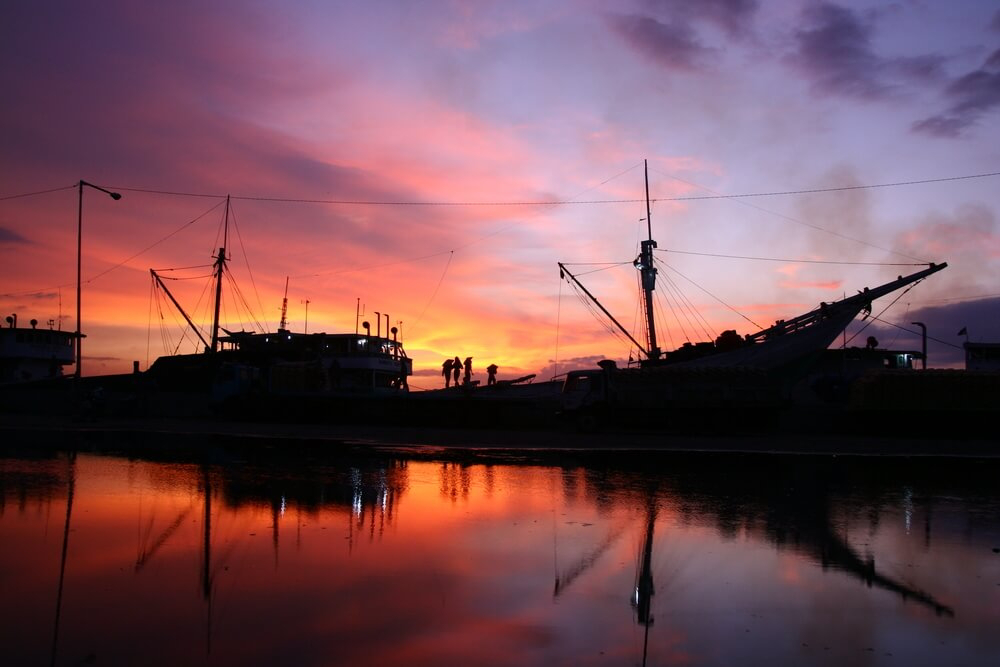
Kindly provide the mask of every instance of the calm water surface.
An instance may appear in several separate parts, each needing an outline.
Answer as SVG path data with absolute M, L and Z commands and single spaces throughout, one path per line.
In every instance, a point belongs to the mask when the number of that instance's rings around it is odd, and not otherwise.
M 359 451 L 301 458 L 223 453 L 155 460 L 101 453 L 12 453 L 10 445 L 0 455 L 0 638 L 0 663 L 14 665 L 754 665 L 1000 665 L 1000 467 L 993 461 L 896 460 L 720 455 L 662 455 L 506 461 L 465 456 L 462 460 Z

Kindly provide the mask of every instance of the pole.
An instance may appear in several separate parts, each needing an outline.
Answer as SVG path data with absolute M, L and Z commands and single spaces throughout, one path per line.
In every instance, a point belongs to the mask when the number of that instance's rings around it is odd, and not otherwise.
M 912 322 L 911 324 L 921 327 L 922 335 L 922 370 L 926 370 L 927 362 L 927 330 L 926 325 L 922 322 Z
M 76 342 L 76 363 L 74 373 L 75 380 L 80 380 L 82 373 L 82 344 L 81 321 L 82 284 L 81 280 L 82 258 L 82 213 L 83 191 L 84 181 L 80 179 L 78 189 L 78 232 L 77 255 L 77 272 L 76 281 L 77 285 L 76 296 L 76 330 L 75 334 Z
M 214 353 L 218 350 L 220 309 L 221 303 L 221 294 L 223 274 L 225 269 L 226 255 L 226 248 L 228 241 L 228 221 L 230 202 L 230 198 L 227 194 L 224 225 L 223 245 L 220 249 L 216 264 L 216 282 L 214 310 L 211 345 L 211 352 Z
M 81 324 L 82 284 L 82 214 L 83 192 L 84 185 L 108 194 L 115 201 L 122 199 L 121 194 L 90 183 L 81 179 L 78 183 L 78 220 L 77 269 L 76 318 L 76 353 L 74 377 L 79 380 L 82 375 L 82 328 Z
M 657 344 L 655 327 L 653 303 L 653 294 L 657 271 L 653 264 L 653 249 L 658 246 L 652 238 L 651 229 L 651 214 L 648 179 L 648 165 L 644 159 L 648 239 L 641 243 L 641 253 L 635 264 L 640 269 L 643 292 L 643 303 L 646 317 L 647 337 L 647 357 L 651 360 L 659 359 L 660 351 Z

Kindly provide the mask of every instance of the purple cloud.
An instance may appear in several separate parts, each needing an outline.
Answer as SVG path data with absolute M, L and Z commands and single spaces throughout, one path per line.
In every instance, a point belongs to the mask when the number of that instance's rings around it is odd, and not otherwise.
M 814 92 L 872 99 L 883 99 L 894 95 L 901 79 L 920 82 L 934 81 L 941 78 L 944 59 L 939 55 L 931 54 L 909 57 L 885 58 L 876 53 L 872 45 L 874 18 L 867 20 L 852 10 L 830 3 L 824 3 L 805 10 L 804 15 L 808 26 L 796 32 L 797 49 L 788 60 L 812 79 Z
M 685 70 L 696 70 L 701 68 L 705 60 L 715 51 L 699 43 L 695 33 L 688 23 L 680 22 L 662 23 L 651 16 L 631 15 L 612 15 L 608 19 L 613 29 L 635 49 L 656 63 L 672 69 Z
M 26 238 L 11 230 L 0 226 L 0 243 L 23 244 L 29 242 Z
M 871 40 L 872 27 L 850 10 L 836 5 L 824 3 L 806 10 L 805 15 L 810 27 L 797 31 L 796 38 L 798 49 L 790 60 L 813 79 L 816 92 L 839 94 L 870 98 L 877 98 L 885 95 L 891 87 L 884 81 L 885 63 L 872 51 Z
M 953 138 L 959 136 L 983 115 L 1000 106 L 1000 48 L 986 60 L 983 67 L 960 77 L 952 82 L 945 90 L 946 97 L 952 101 L 951 106 L 944 112 L 915 123 L 912 127 L 914 131 L 940 137 Z
M 745 34 L 759 5 L 758 0 L 701 0 L 695 3 L 688 0 L 650 0 L 649 5 L 654 13 L 661 16 L 670 16 L 674 21 L 682 20 L 686 23 L 691 21 L 700 20 L 713 24 L 721 28 L 730 36 L 739 36 Z

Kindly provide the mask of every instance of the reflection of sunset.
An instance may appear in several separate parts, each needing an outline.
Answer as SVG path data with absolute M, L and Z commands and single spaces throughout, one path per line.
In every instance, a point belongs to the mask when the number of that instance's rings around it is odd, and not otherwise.
M 312 466 L 167 464 L 84 454 L 37 463 L 15 460 L 7 463 L 0 537 L 20 547 L 0 553 L 2 571 L 19 573 L 9 591 L 25 603 L 0 615 L 4 627 L 23 628 L 23 655 L 45 654 L 52 593 L 57 583 L 64 521 L 69 523 L 58 654 L 68 659 L 95 646 L 107 662 L 134 662 L 169 632 L 172 639 L 156 653 L 155 663 L 198 662 L 209 641 L 214 664 L 286 659 L 308 665 L 334 648 L 345 662 L 388 664 L 475 662 L 488 665 L 578 663 L 593 655 L 630 663 L 642 652 L 643 628 L 629 603 L 650 541 L 648 567 L 654 586 L 649 609 L 650 654 L 688 664 L 725 663 L 738 653 L 810 660 L 813 650 L 844 663 L 867 644 L 901 655 L 969 637 L 990 651 L 996 616 L 975 572 L 987 572 L 982 537 L 956 529 L 961 504 L 924 499 L 894 504 L 889 494 L 868 505 L 826 490 L 796 490 L 783 502 L 769 503 L 770 492 L 723 471 L 711 482 L 681 459 L 664 475 L 600 468 L 369 459 L 331 461 Z M 742 471 L 763 477 L 765 488 L 789 489 L 780 469 Z M 905 624 L 906 644 L 887 628 Z M 70 479 L 75 503 L 66 515 Z

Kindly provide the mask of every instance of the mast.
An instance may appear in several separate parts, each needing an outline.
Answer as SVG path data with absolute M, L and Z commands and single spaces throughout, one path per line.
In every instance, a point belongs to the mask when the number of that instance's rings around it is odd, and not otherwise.
M 641 252 L 634 262 L 635 267 L 640 271 L 643 291 L 643 305 L 646 319 L 647 339 L 647 356 L 649 360 L 655 360 L 659 358 L 661 353 L 656 340 L 656 336 L 653 305 L 653 293 L 655 285 L 657 270 L 653 264 L 653 250 L 658 246 L 652 237 L 651 226 L 651 211 L 649 194 L 648 171 L 648 163 L 644 159 L 645 186 L 647 217 L 646 215 L 648 238 L 641 243 Z
M 216 285 L 211 347 L 211 352 L 214 353 L 218 351 L 218 337 L 222 282 L 226 259 L 226 247 L 228 240 L 228 222 L 230 203 L 230 198 L 227 194 L 224 224 L 223 246 L 219 249 L 219 253 L 216 259 L 215 268 Z

